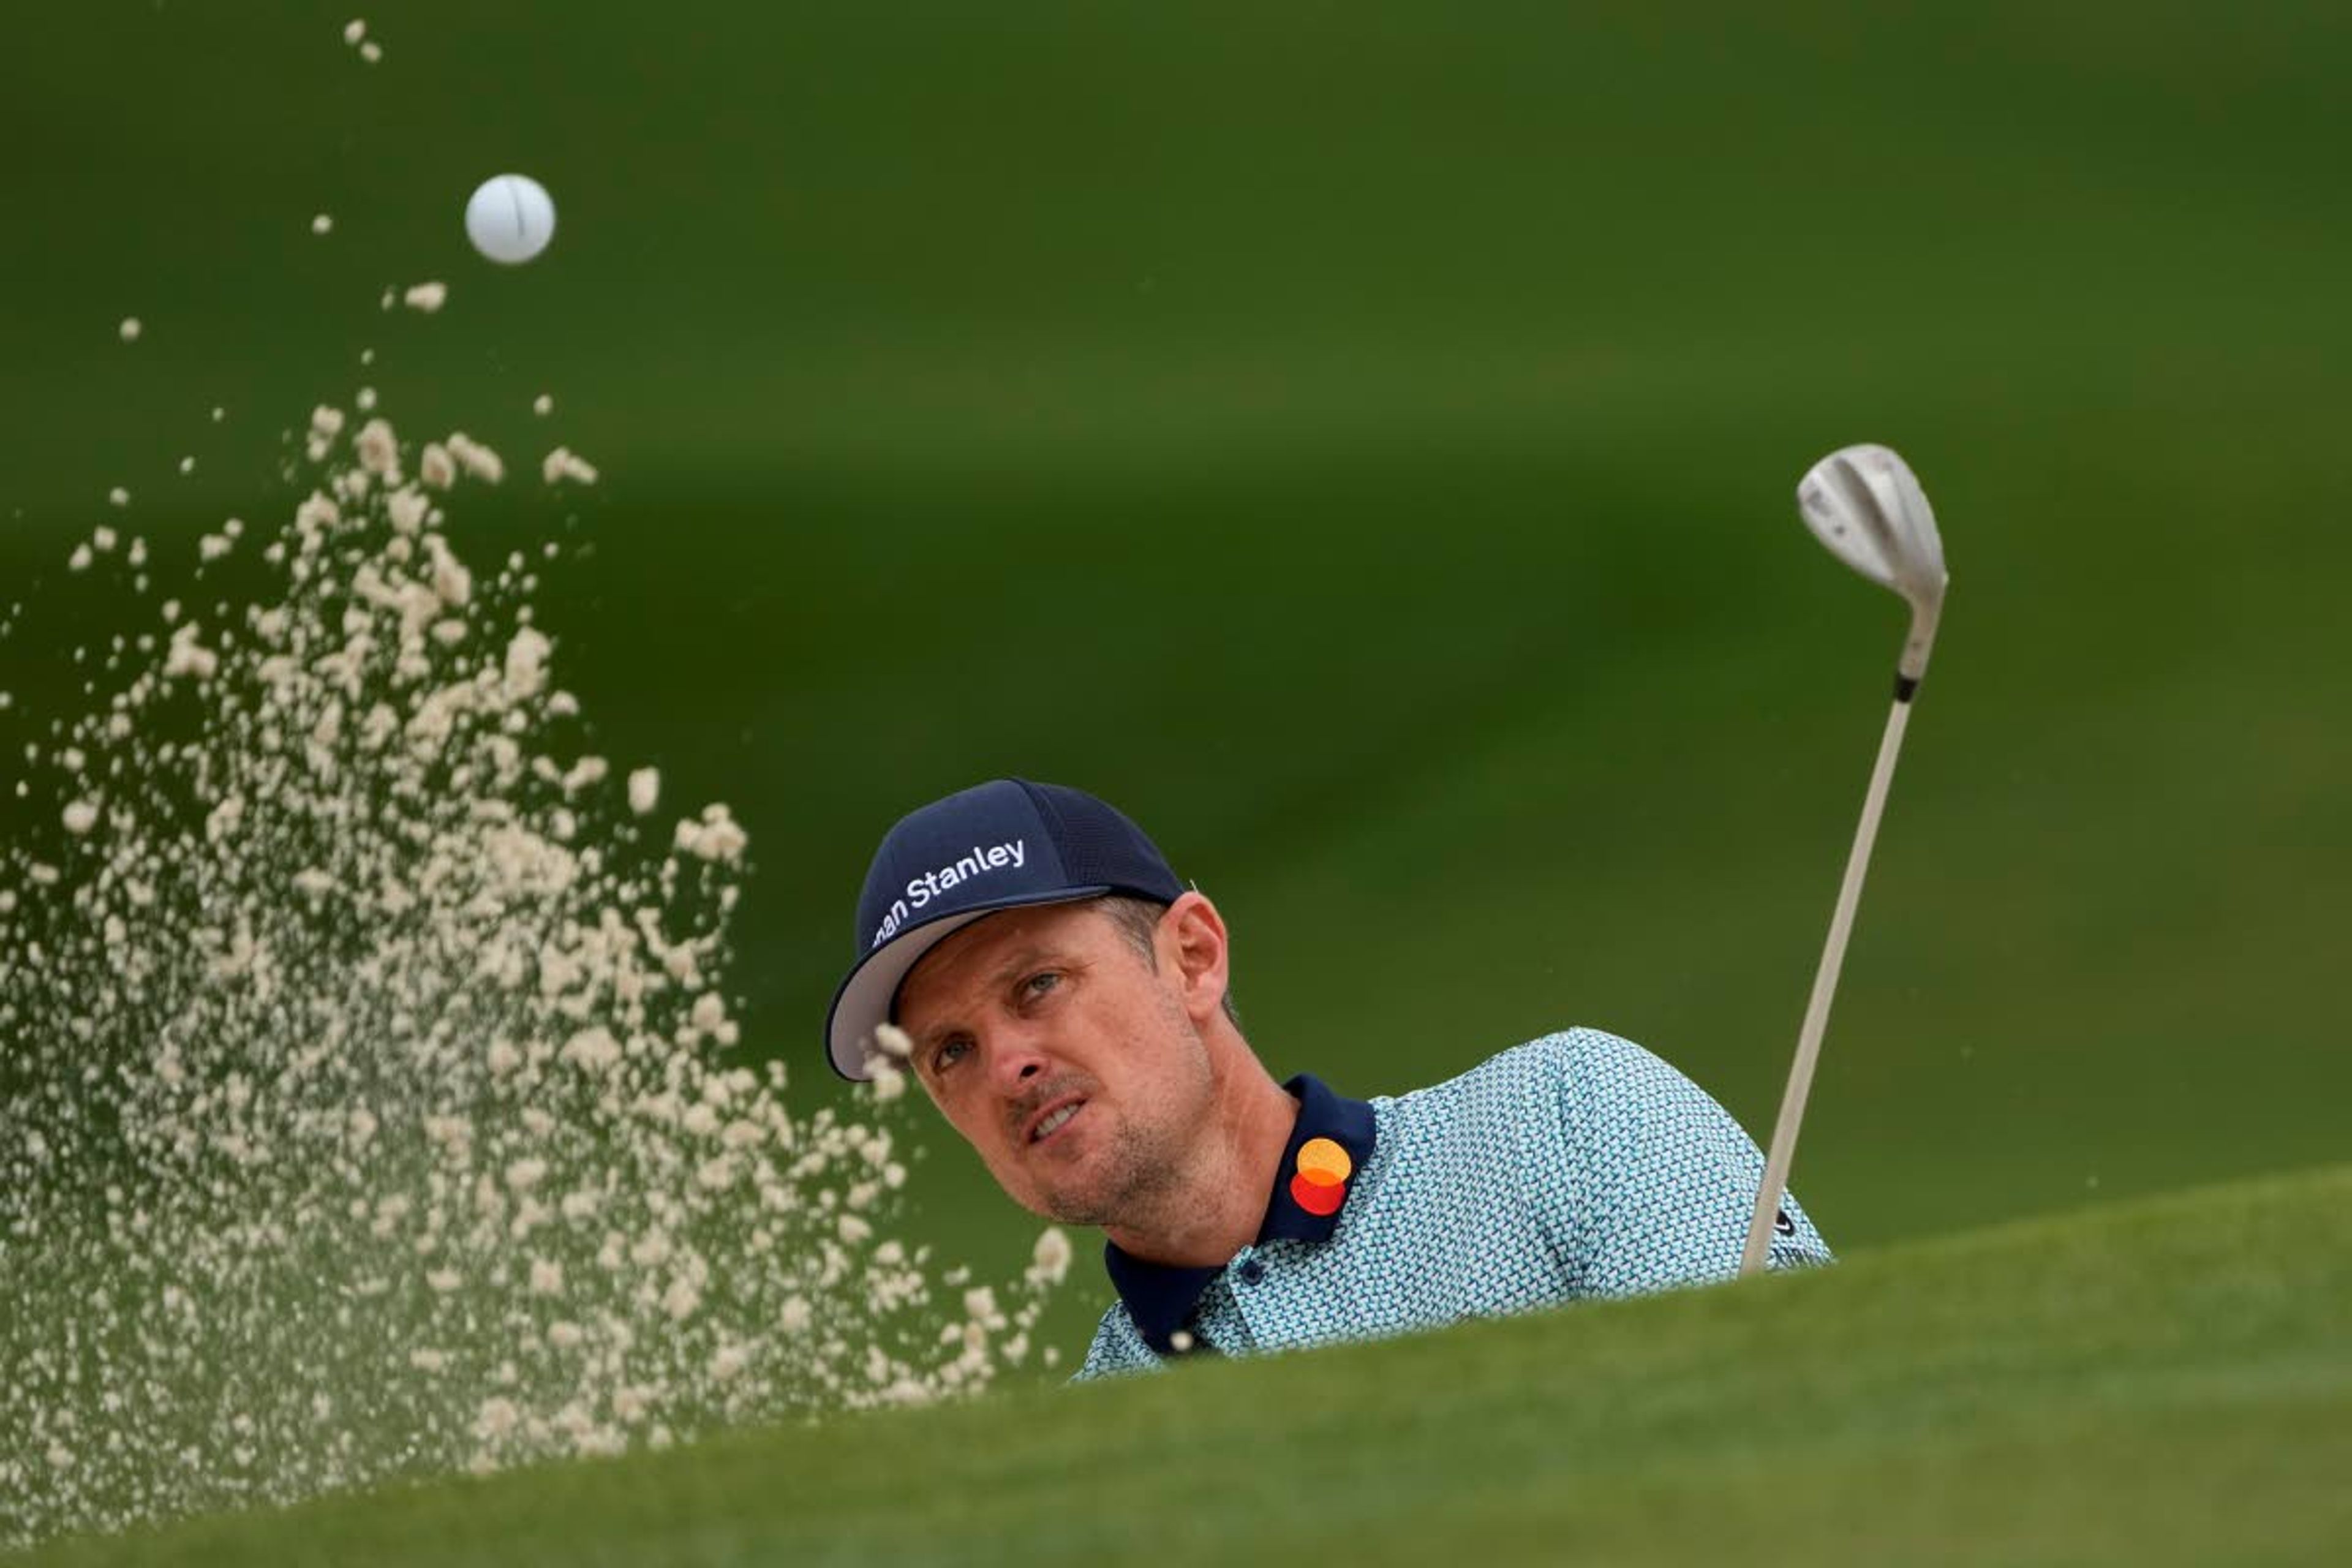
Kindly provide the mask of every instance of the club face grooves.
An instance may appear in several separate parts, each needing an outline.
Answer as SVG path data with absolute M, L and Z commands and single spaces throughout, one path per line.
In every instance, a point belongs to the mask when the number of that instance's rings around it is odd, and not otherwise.
M 1845 546 L 1832 541 L 1832 548 L 1853 567 L 1886 587 L 1897 586 L 1894 568 L 1899 545 L 1882 510 L 1879 497 L 1848 454 L 1841 452 L 1824 462 L 1818 470 L 1835 504 L 1832 524 Z

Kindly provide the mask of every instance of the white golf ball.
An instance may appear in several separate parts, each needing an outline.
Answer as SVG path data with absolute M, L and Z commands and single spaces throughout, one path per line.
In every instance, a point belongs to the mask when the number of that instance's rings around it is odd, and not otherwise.
M 504 173 L 483 183 L 471 195 L 466 209 L 466 227 L 470 241 L 483 256 L 498 263 L 511 265 L 528 261 L 538 256 L 551 241 L 555 226 L 555 210 L 550 195 L 538 182 L 525 175 Z

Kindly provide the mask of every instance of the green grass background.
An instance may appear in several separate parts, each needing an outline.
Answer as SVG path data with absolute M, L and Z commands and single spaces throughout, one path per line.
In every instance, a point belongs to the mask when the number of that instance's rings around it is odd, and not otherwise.
M 1405 1090 L 1573 1021 L 1637 1037 L 1768 1128 L 1875 742 L 1903 613 L 1809 542 L 1790 491 L 1815 456 L 1860 438 L 1900 447 L 1937 500 L 1955 581 L 1831 1031 L 1796 1184 L 1835 1245 L 1860 1249 L 2082 1203 L 2342 1157 L 2352 678 L 2343 639 L 2352 277 L 2350 16 L 2321 5 L 1341 5 L 408 4 L 364 9 L 387 58 L 367 68 L 339 39 L 349 5 L 94 2 L 26 9 L 0 63 L 0 600 L 28 604 L 0 655 L 0 829 L 47 834 L 9 795 L 20 746 L 79 686 L 68 650 L 103 612 L 60 583 L 72 539 L 111 520 L 183 561 L 220 517 L 286 512 L 281 432 L 370 384 L 405 436 L 467 428 L 526 466 L 560 439 L 605 469 L 593 492 L 467 491 L 451 526 L 462 550 L 563 537 L 541 619 L 615 763 L 661 764 L 674 802 L 730 801 L 757 856 L 735 973 L 754 1054 L 789 1057 L 806 1097 L 830 1093 L 815 1045 L 871 842 L 904 809 L 1001 772 L 1087 785 L 1129 809 L 1228 914 L 1249 1033 L 1271 1065 L 1363 1094 Z M 922 1226 L 991 1272 L 1013 1268 L 1031 1230 L 943 1129 L 922 1173 Z M 509 167 L 543 178 L 562 209 L 551 252 L 512 272 L 471 256 L 458 217 L 474 183 Z M 430 277 L 453 288 L 439 317 L 377 310 L 379 291 Z M 1089 1272 L 1054 1331 L 1075 1352 L 1105 1289 Z

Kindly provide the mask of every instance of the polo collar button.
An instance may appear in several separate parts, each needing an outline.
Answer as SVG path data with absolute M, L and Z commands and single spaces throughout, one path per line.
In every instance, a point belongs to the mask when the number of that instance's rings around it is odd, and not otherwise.
M 1242 1262 L 1237 1272 L 1243 1283 L 1253 1285 L 1259 1283 L 1265 1276 L 1265 1267 L 1256 1258 L 1251 1258 Z

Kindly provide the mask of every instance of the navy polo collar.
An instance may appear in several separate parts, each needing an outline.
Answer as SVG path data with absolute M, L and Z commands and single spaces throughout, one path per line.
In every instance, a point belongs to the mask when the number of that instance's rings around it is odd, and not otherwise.
M 1299 1075 L 1283 1086 L 1300 1104 L 1297 1121 L 1282 1155 L 1256 1241 L 1261 1245 L 1276 1239 L 1321 1244 L 1329 1239 L 1375 1145 L 1376 1118 L 1370 1103 L 1340 1097 L 1311 1075 Z M 1145 1342 L 1158 1354 L 1171 1352 L 1171 1336 L 1183 1327 L 1209 1284 L 1223 1272 L 1223 1267 L 1174 1267 L 1138 1258 L 1106 1241 L 1106 1269 Z M 1333 1163 L 1320 1152 L 1308 1152 L 1302 1173 L 1302 1152 L 1319 1139 L 1337 1144 L 1345 1152 L 1347 1168 L 1334 1191 L 1328 1184 Z M 1318 1184 L 1337 1199 L 1318 1193 Z

